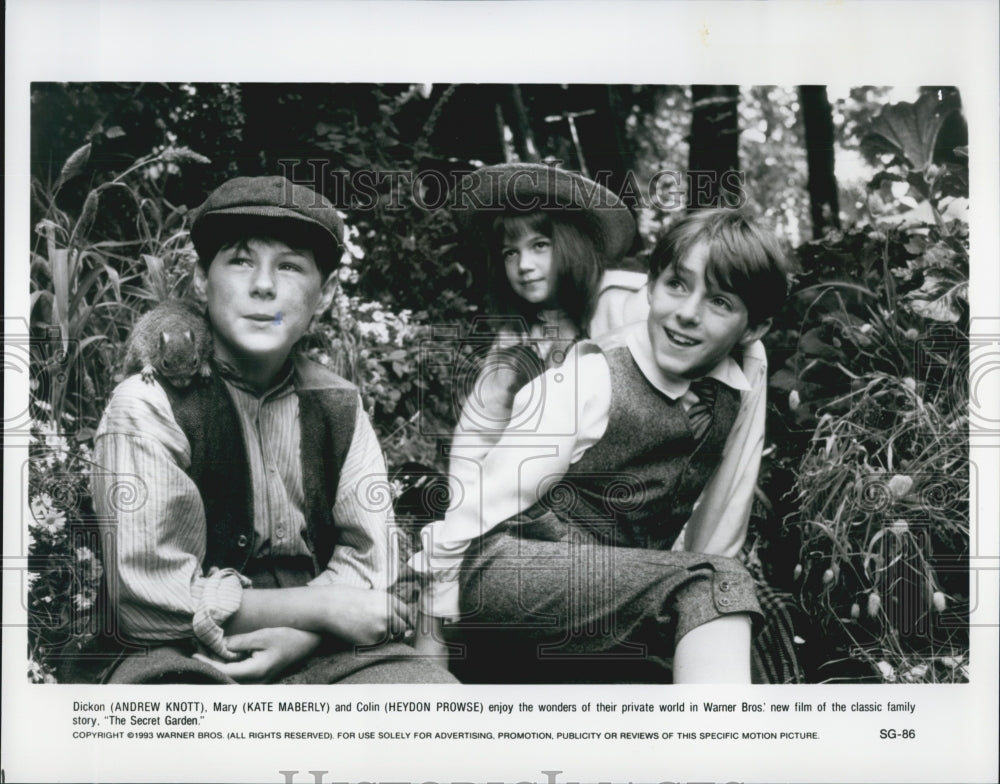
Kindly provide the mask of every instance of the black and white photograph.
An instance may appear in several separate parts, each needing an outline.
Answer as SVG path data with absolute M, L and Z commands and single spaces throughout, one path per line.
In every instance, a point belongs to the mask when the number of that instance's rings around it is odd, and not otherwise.
M 9 44 L 6 250 L 3 778 L 10 781 L 966 781 L 996 780 L 998 382 L 996 68 L 972 67 L 963 48 L 997 57 L 997 39 L 975 31 L 998 17 L 988 3 L 957 3 L 951 24 L 934 25 L 934 3 L 708 3 L 565 4 L 561 3 L 289 3 L 80 3 L 41 2 L 68 15 L 58 22 L 13 3 L 14 25 L 88 23 L 53 35 L 45 54 Z M 911 39 L 880 22 L 910 18 Z M 405 31 L 423 7 L 419 46 Z M 129 60 L 159 35 L 148 63 Z M 437 62 L 407 57 L 440 46 Z

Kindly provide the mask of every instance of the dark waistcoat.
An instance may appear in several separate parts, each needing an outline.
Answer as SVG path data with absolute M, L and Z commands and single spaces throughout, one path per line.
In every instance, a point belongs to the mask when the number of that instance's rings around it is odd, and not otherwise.
M 619 546 L 669 550 L 692 511 L 695 502 L 720 461 L 728 433 L 734 424 L 740 401 L 739 392 L 719 383 L 710 426 L 700 441 L 695 439 L 682 403 L 661 393 L 645 378 L 626 346 L 618 346 L 604 351 L 610 369 L 611 403 L 606 434 L 548 490 L 539 507 L 590 531 L 604 541 Z
M 207 549 L 203 565 L 206 571 L 213 566 L 243 570 L 253 550 L 254 516 L 250 470 L 238 412 L 217 369 L 210 378 L 179 390 L 164 384 L 176 420 L 191 446 L 191 464 L 188 471 L 204 502 L 207 532 Z M 313 361 L 296 359 L 291 379 L 298 399 L 301 436 L 301 462 L 306 530 L 302 533 L 313 557 L 314 574 L 319 572 L 331 558 L 336 542 L 335 521 L 332 515 L 341 469 L 353 437 L 359 395 L 353 385 Z

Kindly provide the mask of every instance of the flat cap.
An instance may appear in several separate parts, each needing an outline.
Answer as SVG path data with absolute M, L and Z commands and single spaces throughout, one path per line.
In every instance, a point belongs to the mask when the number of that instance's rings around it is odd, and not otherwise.
M 317 266 L 326 273 L 336 268 L 343 250 L 344 225 L 334 206 L 323 195 L 306 186 L 294 183 L 281 176 L 257 177 L 238 177 L 227 181 L 211 192 L 203 204 L 191 211 L 192 221 L 191 236 L 201 264 L 207 268 L 223 243 L 238 236 L 269 235 L 290 244 L 304 243 L 314 250 Z

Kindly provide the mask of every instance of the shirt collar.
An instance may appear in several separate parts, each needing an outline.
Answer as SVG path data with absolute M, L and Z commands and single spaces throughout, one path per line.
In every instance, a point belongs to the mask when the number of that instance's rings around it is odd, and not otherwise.
M 293 384 L 294 365 L 290 358 L 283 366 L 276 377 L 275 381 L 265 393 L 259 394 L 254 388 L 244 381 L 235 367 L 215 357 L 214 368 L 227 383 L 253 396 L 261 399 L 276 397 L 292 388 Z
M 643 375 L 654 387 L 672 399 L 679 399 L 688 391 L 691 381 L 681 380 L 665 376 L 655 362 L 649 340 L 646 320 L 629 325 L 626 337 L 626 345 Z M 703 377 L 712 378 L 739 392 L 749 392 L 751 387 L 739 365 L 732 357 L 726 356 Z

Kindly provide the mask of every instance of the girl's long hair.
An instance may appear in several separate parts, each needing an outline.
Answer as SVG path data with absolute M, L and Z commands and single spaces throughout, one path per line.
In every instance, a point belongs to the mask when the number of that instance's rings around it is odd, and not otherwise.
M 552 246 L 552 258 L 556 268 L 556 304 L 575 325 L 580 336 L 585 336 L 596 304 L 598 289 L 605 265 L 603 246 L 598 232 L 585 213 L 535 211 L 530 213 L 506 213 L 495 218 L 489 231 L 491 283 L 490 294 L 495 311 L 500 314 L 524 318 L 529 325 L 538 319 L 540 307 L 527 302 L 514 292 L 507 277 L 501 251 L 505 240 L 532 231 L 550 238 Z

